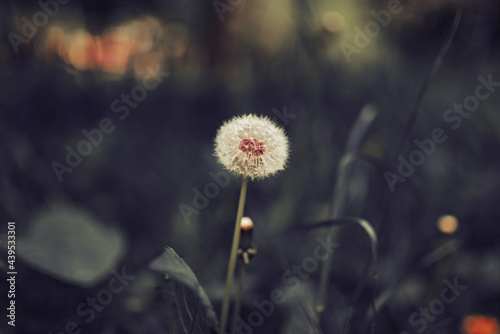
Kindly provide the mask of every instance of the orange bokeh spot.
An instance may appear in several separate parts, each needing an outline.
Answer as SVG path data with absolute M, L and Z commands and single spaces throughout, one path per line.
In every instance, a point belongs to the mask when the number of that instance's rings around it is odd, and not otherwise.
M 79 31 L 73 34 L 68 40 L 66 47 L 65 58 L 66 61 L 74 66 L 79 69 L 85 69 L 90 68 L 94 66 L 94 55 L 96 46 L 96 42 L 93 36 L 87 32 L 83 31 Z
M 110 73 L 123 74 L 126 70 L 129 62 L 131 51 L 131 44 L 129 36 L 121 29 L 117 29 L 108 33 L 101 38 L 95 38 L 98 42 L 96 46 L 95 55 L 97 68 L 99 68 L 103 71 Z
M 450 215 L 447 215 L 440 217 L 437 224 L 440 231 L 446 234 L 451 234 L 455 232 L 457 230 L 458 226 L 458 219 L 454 216 Z
M 162 41 L 163 27 L 160 21 L 152 17 L 146 17 L 141 19 L 128 21 L 121 25 L 112 27 L 98 35 L 92 35 L 84 29 L 69 29 L 55 25 L 49 28 L 43 50 L 46 55 L 47 59 L 51 59 L 52 55 L 56 54 L 67 63 L 72 65 L 78 70 L 98 70 L 108 73 L 122 75 L 129 69 L 136 70 L 138 76 L 143 75 L 145 70 L 152 68 L 159 68 L 165 55 L 159 49 Z
M 498 320 L 495 318 L 483 316 L 467 316 L 464 321 L 462 325 L 465 334 L 499 334 L 500 332 Z
M 45 49 L 44 51 L 46 55 L 50 57 L 54 54 L 58 53 L 61 54 L 64 47 L 64 43 L 65 33 L 63 29 L 57 26 L 52 26 L 48 31 L 47 38 L 45 44 Z

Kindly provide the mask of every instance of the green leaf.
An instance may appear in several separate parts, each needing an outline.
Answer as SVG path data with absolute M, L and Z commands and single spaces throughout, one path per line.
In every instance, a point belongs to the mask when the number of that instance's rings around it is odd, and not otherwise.
M 76 208 L 65 206 L 57 206 L 52 209 L 41 213 L 33 220 L 26 236 L 18 239 L 18 256 L 30 266 L 39 271 L 61 280 L 78 286 L 89 287 L 94 285 L 110 273 L 122 256 L 124 249 L 124 240 L 122 234 L 118 231 L 105 226 L 85 211 Z
M 159 272 L 176 281 L 192 289 L 196 294 L 205 312 L 205 317 L 210 328 L 217 329 L 218 325 L 216 314 L 206 293 L 199 283 L 195 275 L 192 270 L 177 254 L 172 248 L 166 247 L 163 254 L 152 261 L 149 265 L 150 270 Z

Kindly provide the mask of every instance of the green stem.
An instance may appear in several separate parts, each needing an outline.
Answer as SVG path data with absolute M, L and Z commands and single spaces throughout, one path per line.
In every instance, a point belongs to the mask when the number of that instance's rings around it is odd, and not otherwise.
M 244 260 L 240 261 L 240 270 L 238 284 L 238 290 L 236 298 L 235 308 L 233 316 L 233 321 L 231 334 L 236 334 L 237 324 L 237 319 L 240 313 L 241 307 L 241 301 L 243 286 L 244 277 L 245 273 L 246 265 L 244 261 L 242 261 Z
M 244 206 L 246 197 L 246 193 L 248 180 L 246 176 L 244 176 L 243 179 L 240 195 L 237 213 L 231 253 L 228 267 L 224 297 L 222 307 L 220 326 L 220 334 L 224 334 L 227 323 L 229 310 L 230 299 L 232 288 L 237 257 L 237 252 L 239 244 L 241 225 L 241 220 L 243 216 Z

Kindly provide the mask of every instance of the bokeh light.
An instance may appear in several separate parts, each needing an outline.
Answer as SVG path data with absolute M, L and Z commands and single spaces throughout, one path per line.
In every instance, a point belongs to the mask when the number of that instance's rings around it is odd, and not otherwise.
M 345 27 L 345 19 L 343 15 L 339 12 L 337 11 L 326 11 L 328 12 L 324 13 L 321 19 L 322 26 L 325 31 L 329 33 L 337 33 L 342 31 Z
M 455 216 L 451 215 L 443 215 L 445 216 L 441 216 L 438 220 L 437 225 L 440 231 L 445 234 L 451 234 L 455 232 L 457 230 L 458 226 L 458 220 Z
M 129 71 L 139 78 L 148 75 L 146 69 L 149 68 L 155 70 L 163 65 L 165 59 L 163 49 L 164 40 L 163 25 L 159 20 L 153 17 L 148 16 L 127 21 L 119 25 L 108 28 L 99 35 L 93 35 L 83 28 L 70 28 L 62 24 L 55 24 L 49 27 L 42 49 L 46 59 L 50 60 L 57 56 L 61 58 L 64 62 L 73 67 L 78 71 L 91 70 L 114 75 L 122 76 Z M 176 56 L 181 52 L 177 51 Z
M 500 334 L 500 329 L 498 321 L 496 318 L 478 315 L 470 315 L 465 318 L 462 325 L 464 334 Z

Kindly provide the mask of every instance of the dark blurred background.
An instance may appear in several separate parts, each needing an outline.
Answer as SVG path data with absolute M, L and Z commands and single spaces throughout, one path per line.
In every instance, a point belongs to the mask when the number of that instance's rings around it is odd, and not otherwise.
M 273 178 L 250 182 L 245 212 L 255 223 L 254 241 L 259 252 L 247 268 L 241 316 L 248 324 L 258 302 L 269 299 L 273 289 L 293 290 L 259 326 L 241 327 L 241 333 L 340 333 L 349 310 L 354 309 L 348 333 L 368 333 L 371 304 L 376 302 L 375 333 L 499 333 L 500 295 L 500 89 L 500 24 L 500 4 L 497 0 L 441 1 L 324 0 L 116 1 L 41 0 L 0 2 L 0 90 L 0 200 L 2 333 L 189 333 L 193 311 L 201 306 L 183 289 L 184 301 L 178 299 L 180 288 L 147 267 L 169 245 L 191 267 L 219 315 L 241 180 L 236 177 L 201 209 L 195 209 L 196 192 L 214 180 L 209 175 L 223 170 L 212 153 L 217 127 L 235 115 L 250 113 L 268 116 L 285 129 L 292 145 L 288 168 Z M 369 262 L 369 241 L 362 229 L 346 226 L 337 229 L 327 296 L 327 306 L 315 331 L 304 313 L 313 306 L 319 282 L 321 265 L 292 288 L 281 276 L 313 254 L 319 236 L 325 240 L 330 228 L 313 229 L 312 224 L 330 219 L 339 165 L 362 109 L 369 105 L 378 112 L 368 127 L 354 162 L 348 166 L 341 216 L 359 216 L 372 224 L 378 235 L 378 281 L 362 279 Z M 436 145 L 432 153 L 391 191 L 386 172 L 398 173 L 399 155 L 407 160 L 418 147 L 413 141 L 429 139 L 438 127 L 448 139 Z M 123 271 L 135 278 L 91 319 L 76 312 L 79 305 L 109 287 L 112 270 Z M 7 237 L 9 221 L 16 221 L 16 327 L 7 325 Z M 457 31 L 422 99 L 415 121 L 407 123 L 451 29 L 457 13 L 462 13 Z M 452 303 L 441 302 L 447 282 L 466 286 Z M 273 235 L 299 224 L 311 224 L 311 230 L 279 238 Z M 446 111 L 466 102 L 480 101 L 464 114 Z M 210 333 L 206 320 L 199 317 L 193 333 Z M 354 299 L 355 290 L 364 282 L 360 298 Z M 479 84 L 483 100 L 473 100 Z M 183 216 L 181 203 L 194 209 Z M 89 134 L 95 144 L 80 144 Z

